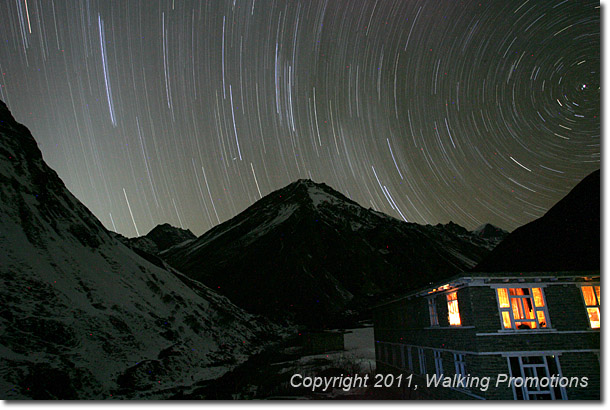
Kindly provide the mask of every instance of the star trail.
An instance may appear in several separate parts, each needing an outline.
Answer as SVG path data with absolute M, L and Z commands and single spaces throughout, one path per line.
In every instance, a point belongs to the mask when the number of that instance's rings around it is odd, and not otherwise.
M 510 230 L 541 216 L 585 176 L 600 166 L 600 3 L 585 1 L 313 0 L 115 1 L 5 0 L 0 5 L 0 95 L 16 117 L 32 131 L 49 165 L 56 170 L 68 187 L 108 228 L 132 237 L 165 222 L 191 229 L 197 235 L 232 217 L 268 193 L 303 177 L 326 183 L 363 205 L 410 222 L 435 224 L 453 221 L 471 230 L 486 221 Z

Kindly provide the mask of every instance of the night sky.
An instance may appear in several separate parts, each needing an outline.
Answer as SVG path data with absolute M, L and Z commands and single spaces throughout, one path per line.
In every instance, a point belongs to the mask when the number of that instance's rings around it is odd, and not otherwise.
M 359 0 L 107 1 L 7 0 L 0 2 L 0 95 L 17 119 L 32 131 L 48 164 L 57 171 L 68 187 L 108 228 L 129 236 L 142 235 L 164 221 L 199 234 L 239 213 L 261 197 L 302 177 L 328 184 L 363 205 L 411 222 L 436 224 L 453 221 L 471 230 L 486 221 L 511 230 L 542 215 L 581 179 L 600 166 L 600 4 L 588 1 L 501 0 L 497 1 Z

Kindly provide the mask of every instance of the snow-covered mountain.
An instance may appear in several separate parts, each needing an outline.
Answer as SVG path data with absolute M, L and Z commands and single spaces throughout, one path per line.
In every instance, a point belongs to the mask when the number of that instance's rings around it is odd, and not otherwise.
M 473 230 L 472 233 L 482 238 L 487 239 L 491 243 L 495 245 L 499 244 L 503 240 L 509 235 L 509 232 L 503 229 L 493 225 L 489 223 L 486 223 Z
M 586 177 L 579 183 L 561 200 L 556 204 L 543 216 L 515 230 L 486 257 L 474 270 L 480 272 L 576 271 L 600 270 L 601 220 L 600 195 L 601 173 L 598 169 Z
M 277 318 L 295 318 L 298 322 L 319 326 L 330 323 L 349 307 L 366 308 L 366 298 L 384 293 L 400 292 L 473 267 L 494 246 L 490 241 L 455 224 L 427 226 L 404 222 L 370 209 L 366 209 L 324 184 L 318 184 L 308 180 L 300 180 L 266 196 L 232 219 L 215 227 L 194 241 L 178 245 L 159 255 L 169 263 L 187 275 L 228 296 L 233 302 L 247 310 Z
M 163 398 L 178 391 L 186 391 L 197 381 L 216 378 L 255 352 L 278 333 L 278 328 L 264 319 L 247 313 L 210 289 L 170 268 L 164 269 L 140 257 L 110 234 L 82 203 L 68 191 L 56 173 L 46 165 L 34 139 L 26 127 L 15 121 L 4 103 L 0 102 L 0 393 L 1 399 L 55 399 Z
M 196 239 L 196 236 L 189 230 L 175 227 L 167 223 L 158 225 L 147 234 L 143 236 L 132 238 L 127 238 L 119 234 L 115 234 L 121 242 L 133 248 L 141 250 L 150 254 L 155 255 L 171 247 L 182 243 L 186 241 L 190 241 Z

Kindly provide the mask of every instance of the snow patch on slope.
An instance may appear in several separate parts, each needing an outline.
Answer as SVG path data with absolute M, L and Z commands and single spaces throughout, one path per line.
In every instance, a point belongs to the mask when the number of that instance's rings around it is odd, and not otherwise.
M 54 399 L 161 398 L 168 397 L 168 391 L 219 376 L 261 349 L 279 329 L 265 320 L 247 313 L 208 288 L 170 269 L 164 269 L 143 259 L 109 234 L 101 224 L 66 188 L 55 172 L 45 164 L 33 138 L 27 129 L 14 121 L 4 104 L 0 102 L 0 275 L 0 391 L 3 399 Z

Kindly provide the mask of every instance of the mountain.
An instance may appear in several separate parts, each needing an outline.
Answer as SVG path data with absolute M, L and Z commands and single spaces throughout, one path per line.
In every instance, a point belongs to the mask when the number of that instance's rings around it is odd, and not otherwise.
M 168 263 L 187 275 L 228 296 L 233 302 L 249 311 L 266 315 L 275 319 L 294 319 L 300 323 L 318 327 L 330 324 L 347 309 L 365 307 L 368 298 L 384 293 L 400 292 L 406 288 L 416 287 L 472 267 L 491 249 L 490 242 L 455 224 L 426 226 L 401 221 L 370 209 L 366 209 L 324 184 L 318 184 L 308 180 L 300 180 L 266 196 L 232 219 L 217 226 L 195 240 L 172 248 L 160 254 Z
M 489 223 L 486 223 L 473 230 L 472 233 L 482 238 L 486 239 L 490 242 L 496 245 L 498 244 L 508 236 L 509 232 L 493 225 Z
M 26 127 L 16 122 L 4 103 L 0 102 L 0 392 L 1 399 L 68 399 L 165 398 L 174 390 L 186 391 L 198 381 L 216 378 L 245 360 L 278 334 L 278 328 L 264 319 L 247 313 L 210 289 L 170 268 L 164 269 L 140 257 L 113 237 L 81 202 L 70 193 L 56 173 L 46 165 L 34 139 Z
M 171 247 L 197 238 L 190 230 L 178 228 L 166 223 L 158 225 L 154 228 L 146 235 L 134 238 L 126 238 L 121 235 L 117 234 L 118 239 L 128 246 L 141 250 L 150 254 L 155 255 Z
M 593 270 L 600 270 L 600 171 L 597 170 L 585 178 L 573 188 L 571 192 L 550 209 L 544 216 L 517 229 L 502 241 L 474 270 L 478 272 L 513 272 Z

